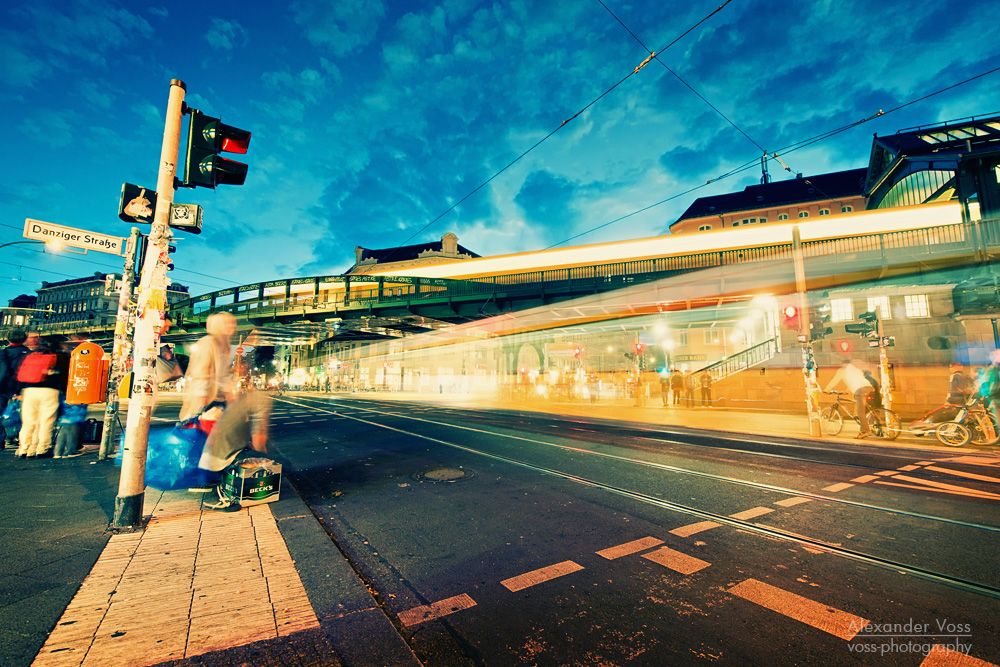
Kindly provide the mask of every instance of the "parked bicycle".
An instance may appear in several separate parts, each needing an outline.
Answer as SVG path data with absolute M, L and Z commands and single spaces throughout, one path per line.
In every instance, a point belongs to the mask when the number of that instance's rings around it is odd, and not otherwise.
M 861 425 L 860 419 L 846 406 L 854 406 L 854 396 L 844 392 L 827 392 L 836 396 L 836 401 L 822 411 L 820 417 L 823 430 L 830 435 L 838 435 L 842 431 L 845 421 L 849 419 Z M 870 433 L 877 437 L 889 440 L 893 440 L 898 437 L 901 431 L 901 426 L 899 418 L 893 411 L 882 408 L 875 408 L 865 404 L 865 415 Z
M 987 402 L 983 397 L 977 395 L 971 397 L 957 412 L 951 420 L 940 423 L 936 428 L 935 433 L 939 441 L 947 446 L 958 447 L 972 443 L 978 445 L 991 445 L 1000 441 L 1000 430 L 995 417 Z

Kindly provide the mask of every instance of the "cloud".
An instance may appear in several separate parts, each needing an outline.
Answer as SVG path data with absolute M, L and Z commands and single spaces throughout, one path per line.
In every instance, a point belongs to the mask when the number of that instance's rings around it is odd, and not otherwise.
M 43 79 L 48 78 L 52 72 L 52 67 L 44 60 L 31 53 L 21 44 L 21 40 L 13 33 L 9 31 L 1 31 L 0 36 L 0 71 L 4 71 L 4 81 L 10 86 L 19 86 L 34 87 Z
M 246 30 L 237 22 L 216 18 L 212 18 L 210 27 L 205 36 L 206 41 L 215 49 L 230 50 L 243 46 L 247 43 L 248 39 Z
M 148 12 L 161 19 L 166 19 L 169 17 L 169 13 L 166 7 L 150 7 L 146 9 Z
M 313 0 L 309 2 L 299 1 L 293 2 L 289 7 L 296 23 L 304 28 L 307 39 L 312 45 L 327 47 L 337 56 L 342 56 L 353 52 L 371 43 L 374 39 L 381 21 L 385 17 L 386 9 L 381 0 Z
M 19 128 L 23 133 L 30 136 L 33 140 L 51 148 L 62 148 L 70 145 L 74 138 L 74 130 L 77 120 L 77 113 L 70 111 L 64 111 L 60 112 L 43 110 L 34 112 L 22 122 Z

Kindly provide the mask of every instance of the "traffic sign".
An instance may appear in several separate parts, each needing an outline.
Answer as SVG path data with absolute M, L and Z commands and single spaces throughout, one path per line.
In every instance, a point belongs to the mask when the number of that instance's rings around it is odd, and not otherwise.
M 125 238 L 99 234 L 85 230 L 63 226 L 31 219 L 26 219 L 23 234 L 24 238 L 57 243 L 64 247 L 79 248 L 85 250 L 92 250 L 120 256 L 124 255 Z
M 153 222 L 156 205 L 157 193 L 152 190 L 128 183 L 123 183 L 118 215 L 124 222 L 149 224 Z
M 239 355 L 243 355 L 245 350 L 244 349 L 242 346 L 240 346 L 236 348 L 236 354 Z

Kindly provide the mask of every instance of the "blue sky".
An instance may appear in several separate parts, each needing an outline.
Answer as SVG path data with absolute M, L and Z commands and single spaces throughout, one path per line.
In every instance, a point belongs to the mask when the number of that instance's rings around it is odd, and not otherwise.
M 188 104 L 254 134 L 247 156 L 231 156 L 250 165 L 245 186 L 178 191 L 176 200 L 204 206 L 204 231 L 199 237 L 179 232 L 173 279 L 198 294 L 239 284 L 294 276 L 343 273 L 353 262 L 355 245 L 377 248 L 434 240 L 452 231 L 465 246 L 483 255 L 544 249 L 576 236 L 573 245 L 662 234 L 695 197 L 738 190 L 760 179 L 759 167 L 705 186 L 706 182 L 774 150 L 789 167 L 806 175 L 866 166 L 873 134 L 1000 110 L 1000 71 L 796 151 L 781 153 L 782 148 L 888 110 L 1000 66 L 1000 24 L 981 19 L 994 13 L 991 1 L 957 3 L 732 1 L 666 50 L 662 50 L 716 9 L 721 1 L 687 3 L 607 0 L 485 1 L 293 0 L 289 3 L 199 2 L 144 3 L 85 0 L 6 2 L 0 10 L 0 69 L 4 74 L 0 136 L 0 244 L 20 240 L 25 217 L 125 237 L 131 227 L 116 218 L 122 182 L 154 187 L 170 78 L 186 82 Z M 0 299 L 6 300 L 50 282 L 121 268 L 120 259 L 102 254 L 52 256 L 23 245 L 0 249 Z M 629 77 L 648 54 L 638 39 L 659 57 Z M 774 179 L 791 177 L 772 163 Z M 606 223 L 675 197 L 613 224 Z

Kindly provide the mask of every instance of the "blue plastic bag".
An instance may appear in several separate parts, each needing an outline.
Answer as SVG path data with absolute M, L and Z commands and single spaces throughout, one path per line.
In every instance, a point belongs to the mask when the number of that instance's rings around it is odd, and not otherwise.
M 222 474 L 198 468 L 198 464 L 208 435 L 203 430 L 197 427 L 197 418 L 176 425 L 170 429 L 150 430 L 148 440 L 145 481 L 147 485 L 164 491 L 204 486 L 216 483 Z
M 80 424 L 87 421 L 87 405 L 69 404 L 61 400 L 60 413 L 58 424 Z
M 5 431 L 9 434 L 15 434 L 20 430 L 22 423 L 20 411 L 21 403 L 19 400 L 11 400 L 4 411 L 0 420 Z

